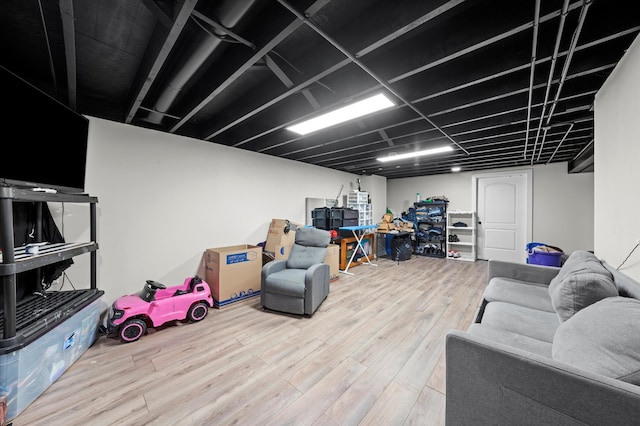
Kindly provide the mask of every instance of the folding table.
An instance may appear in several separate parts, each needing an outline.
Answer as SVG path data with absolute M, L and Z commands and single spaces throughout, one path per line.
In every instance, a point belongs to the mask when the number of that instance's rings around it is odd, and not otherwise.
M 346 231 L 351 231 L 356 241 L 356 245 L 350 258 L 347 264 L 345 269 L 339 272 L 351 275 L 354 273 L 348 272 L 348 270 L 359 248 L 361 250 L 365 257 L 367 261 L 366 263 L 372 266 L 378 266 L 377 264 L 373 264 L 369 258 L 367 252 L 363 246 L 362 241 L 367 230 L 369 230 L 377 228 L 377 225 L 369 225 L 347 226 L 340 227 L 339 230 Z M 375 234 L 374 234 L 374 239 L 373 243 L 375 248 Z

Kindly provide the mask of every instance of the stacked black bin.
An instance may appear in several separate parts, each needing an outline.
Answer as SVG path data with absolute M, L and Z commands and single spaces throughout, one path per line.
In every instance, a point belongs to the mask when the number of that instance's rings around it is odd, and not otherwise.
M 312 212 L 312 223 L 314 227 L 319 229 L 330 230 L 330 208 L 326 207 L 322 207 L 320 208 L 315 208 Z
M 334 208 L 323 207 L 319 208 L 315 208 L 312 212 L 312 216 L 313 226 L 319 229 L 332 230 L 337 230 L 341 227 L 346 226 L 358 226 L 358 221 L 359 213 L 357 209 L 343 208 Z
M 358 226 L 358 221 L 359 213 L 357 209 L 343 208 L 333 208 L 330 213 L 331 219 L 331 229 L 337 229 L 344 226 Z

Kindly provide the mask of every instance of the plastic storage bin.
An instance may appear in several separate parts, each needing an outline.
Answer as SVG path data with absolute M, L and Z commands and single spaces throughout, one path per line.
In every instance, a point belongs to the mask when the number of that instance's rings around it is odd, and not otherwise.
M 535 251 L 531 251 L 528 256 L 528 263 L 533 264 L 549 266 L 560 267 L 561 263 L 562 253 L 558 253 Z
M 342 219 L 344 220 L 355 219 L 357 220 L 359 216 L 358 210 L 349 208 L 335 208 L 330 210 L 330 215 L 331 219 Z M 346 226 L 353 226 L 351 225 L 343 225 Z
M 7 407 L 6 420 L 11 420 L 17 416 L 66 371 L 96 340 L 102 307 L 101 299 L 97 299 L 64 321 L 30 343 L 18 349 L 10 351 L 5 349 L 0 352 L 0 387 L 5 388 Z
M 541 243 L 534 242 L 527 244 L 528 254 L 527 263 L 548 266 L 561 267 L 562 257 L 563 253 L 561 249 Z M 536 247 L 543 247 L 545 246 L 559 251 L 556 252 L 548 252 L 539 250 L 536 250 Z

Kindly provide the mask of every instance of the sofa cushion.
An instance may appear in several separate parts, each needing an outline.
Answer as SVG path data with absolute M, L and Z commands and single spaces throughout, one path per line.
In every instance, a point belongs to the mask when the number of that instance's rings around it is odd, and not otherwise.
M 555 312 L 554 308 L 551 302 L 548 286 L 543 284 L 531 283 L 510 278 L 494 277 L 490 281 L 483 295 L 484 299 L 488 302 L 493 302 L 498 301 L 511 303 L 535 309 L 551 312 Z
M 555 313 L 529 308 L 514 304 L 502 302 L 491 302 L 486 305 L 483 315 L 481 323 L 491 327 L 505 330 L 535 339 L 551 343 L 553 340 L 554 334 L 560 323 Z
M 503 344 L 530 352 L 549 358 L 551 358 L 552 352 L 552 343 L 539 340 L 520 334 L 502 329 L 498 329 L 481 323 L 474 323 L 466 330 L 471 334 Z
M 556 360 L 609 377 L 618 379 L 640 386 L 640 300 L 618 296 L 604 299 L 593 304 L 581 310 L 559 326 L 554 338 L 552 348 L 552 357 Z
M 561 269 L 556 277 L 551 280 L 549 287 L 551 301 L 560 321 L 566 321 L 578 311 L 604 298 L 618 296 L 618 291 L 611 274 L 593 254 L 589 252 L 579 250 L 572 253 Z

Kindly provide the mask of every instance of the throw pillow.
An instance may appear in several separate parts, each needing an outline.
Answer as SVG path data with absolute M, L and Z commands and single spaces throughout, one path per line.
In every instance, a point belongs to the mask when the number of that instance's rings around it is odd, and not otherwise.
M 558 281 L 562 280 L 565 276 L 582 268 L 586 264 L 594 261 L 594 260 L 599 262 L 596 256 L 592 253 L 588 251 L 584 250 L 574 250 L 569 256 L 563 264 L 557 275 L 554 280 Z
M 560 325 L 555 334 L 552 346 L 552 355 L 553 359 L 570 365 L 640 386 L 640 300 L 618 296 L 604 299 L 585 308 Z
M 562 268 L 559 274 L 549 283 L 549 293 L 553 307 L 561 322 L 566 321 L 578 311 L 602 299 L 619 295 L 617 287 L 611 274 L 592 253 L 584 251 L 575 251 L 570 257 Z
M 567 320 L 580 310 L 596 302 L 608 297 L 618 296 L 617 288 L 613 280 L 609 277 L 598 273 L 582 272 L 567 275 L 557 286 L 550 288 L 550 293 L 552 304 L 561 323 Z
M 556 276 L 552 280 L 550 284 L 552 286 L 556 285 L 570 274 L 578 272 L 596 272 L 604 274 L 612 278 L 610 272 L 605 268 L 597 257 L 591 252 L 583 250 L 576 250 L 570 254 L 570 255 L 564 263 Z

